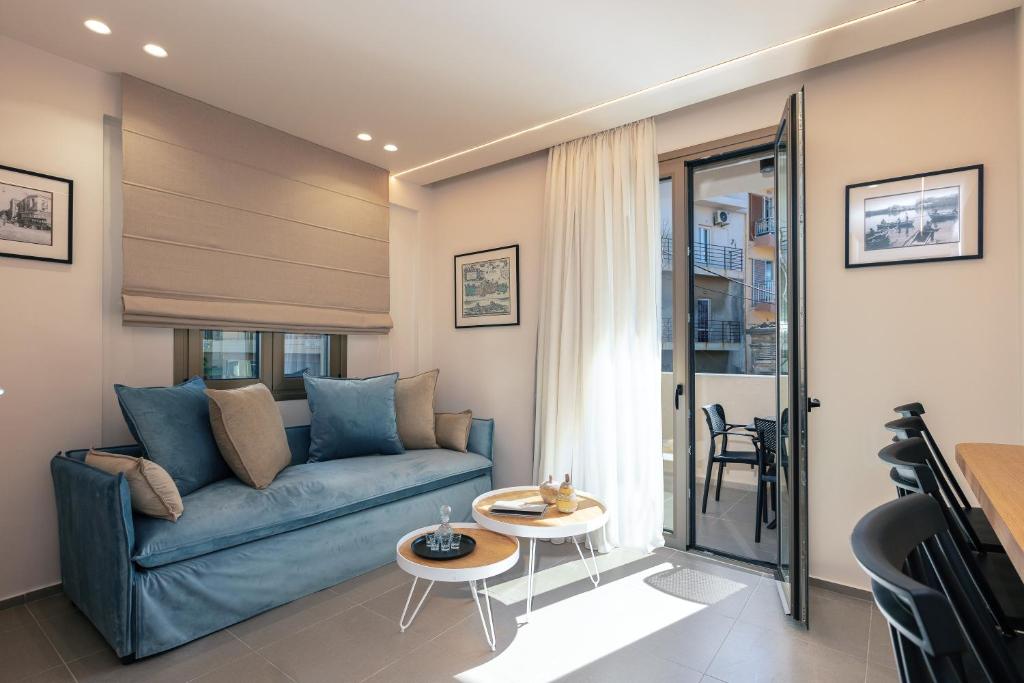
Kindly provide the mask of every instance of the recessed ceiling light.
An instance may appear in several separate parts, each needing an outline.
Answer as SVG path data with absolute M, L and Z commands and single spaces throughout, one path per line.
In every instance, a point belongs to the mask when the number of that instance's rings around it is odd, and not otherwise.
M 394 152 L 398 150 L 397 146 L 389 143 L 390 144 L 385 144 L 383 147 L 384 150 L 390 152 Z
M 98 34 L 107 35 L 111 34 L 111 30 L 108 25 L 101 21 L 96 19 L 89 19 L 84 22 L 85 27 Z
M 148 43 L 143 48 L 145 52 L 152 56 L 159 58 L 163 58 L 168 55 L 167 51 L 162 47 L 156 44 Z
M 374 138 L 371 137 L 373 136 L 368 133 L 363 132 L 363 133 L 358 133 L 357 138 L 362 141 L 370 141 Z

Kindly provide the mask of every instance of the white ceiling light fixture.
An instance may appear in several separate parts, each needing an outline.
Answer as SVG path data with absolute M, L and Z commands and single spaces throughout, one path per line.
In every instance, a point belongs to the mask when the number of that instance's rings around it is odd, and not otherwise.
M 96 19 L 89 19 L 84 22 L 84 26 L 94 33 L 105 35 L 110 35 L 112 31 L 106 23 Z
M 897 4 L 817 31 L 707 66 L 671 79 L 553 119 L 442 157 L 426 163 L 392 174 L 392 177 L 398 177 L 485 149 L 548 127 L 663 88 L 674 85 L 699 75 L 704 74 L 827 34 L 918 4 L 921 0 L 905 0 Z
M 360 140 L 365 142 L 372 141 L 372 135 L 365 132 L 361 132 L 356 137 Z
M 160 58 L 164 58 L 168 56 L 168 52 L 162 46 L 152 43 L 148 43 L 143 46 L 143 50 L 148 54 L 154 57 Z
M 383 145 L 383 150 L 390 152 L 396 152 L 399 148 L 395 145 L 390 143 Z

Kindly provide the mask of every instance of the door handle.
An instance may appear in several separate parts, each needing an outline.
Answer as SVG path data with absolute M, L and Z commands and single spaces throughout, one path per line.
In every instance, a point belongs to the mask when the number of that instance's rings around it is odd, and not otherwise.
M 676 410 L 679 410 L 679 398 L 683 395 L 684 391 L 682 384 L 677 384 L 675 389 L 674 396 L 674 406 Z
M 822 407 L 820 401 L 816 398 L 810 397 L 812 398 L 808 398 L 807 410 L 809 414 L 813 409 Z

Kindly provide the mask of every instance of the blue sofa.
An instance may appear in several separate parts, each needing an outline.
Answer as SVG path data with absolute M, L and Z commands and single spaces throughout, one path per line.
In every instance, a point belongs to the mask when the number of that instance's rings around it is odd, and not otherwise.
M 140 658 L 167 650 L 393 561 L 395 543 L 402 534 L 437 521 L 440 504 L 451 504 L 453 521 L 471 521 L 471 500 L 491 488 L 493 420 L 473 419 L 467 453 L 436 449 L 307 463 L 310 438 L 309 426 L 286 429 L 293 462 L 264 490 L 253 489 L 232 476 L 184 496 L 184 513 L 176 523 L 133 514 L 127 480 L 84 464 L 86 449 L 55 455 L 51 462 L 58 514 L 61 571 L 64 593 L 90 620 L 122 659 Z M 101 450 L 141 456 L 140 446 L 125 446 Z

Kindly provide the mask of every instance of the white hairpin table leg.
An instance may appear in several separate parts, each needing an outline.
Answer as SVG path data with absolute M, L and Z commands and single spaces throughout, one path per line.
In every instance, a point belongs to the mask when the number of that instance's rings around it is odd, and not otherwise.
M 534 581 L 536 554 L 536 538 L 530 538 L 529 546 L 528 569 L 526 612 L 523 623 L 528 623 L 532 609 L 532 602 L 534 590 Z
M 424 592 L 407 623 L 406 616 L 414 591 L 419 579 L 418 577 L 414 577 L 400 621 L 401 632 L 403 632 L 410 626 L 417 615 L 421 607 L 435 582 L 431 581 Z
M 590 540 L 589 532 L 585 537 L 587 543 L 590 547 L 591 561 L 588 563 L 577 539 L 574 535 L 572 539 L 581 558 L 583 564 L 588 573 L 590 579 L 596 588 L 600 582 L 600 575 L 599 568 L 597 564 L 593 546 Z M 593 567 L 591 570 L 591 563 Z
M 485 621 L 483 606 L 480 601 L 475 581 L 468 582 L 471 588 L 473 597 L 480 616 L 485 638 L 492 652 L 496 650 L 496 639 L 486 579 L 482 580 L 484 600 L 486 604 L 487 617 Z

